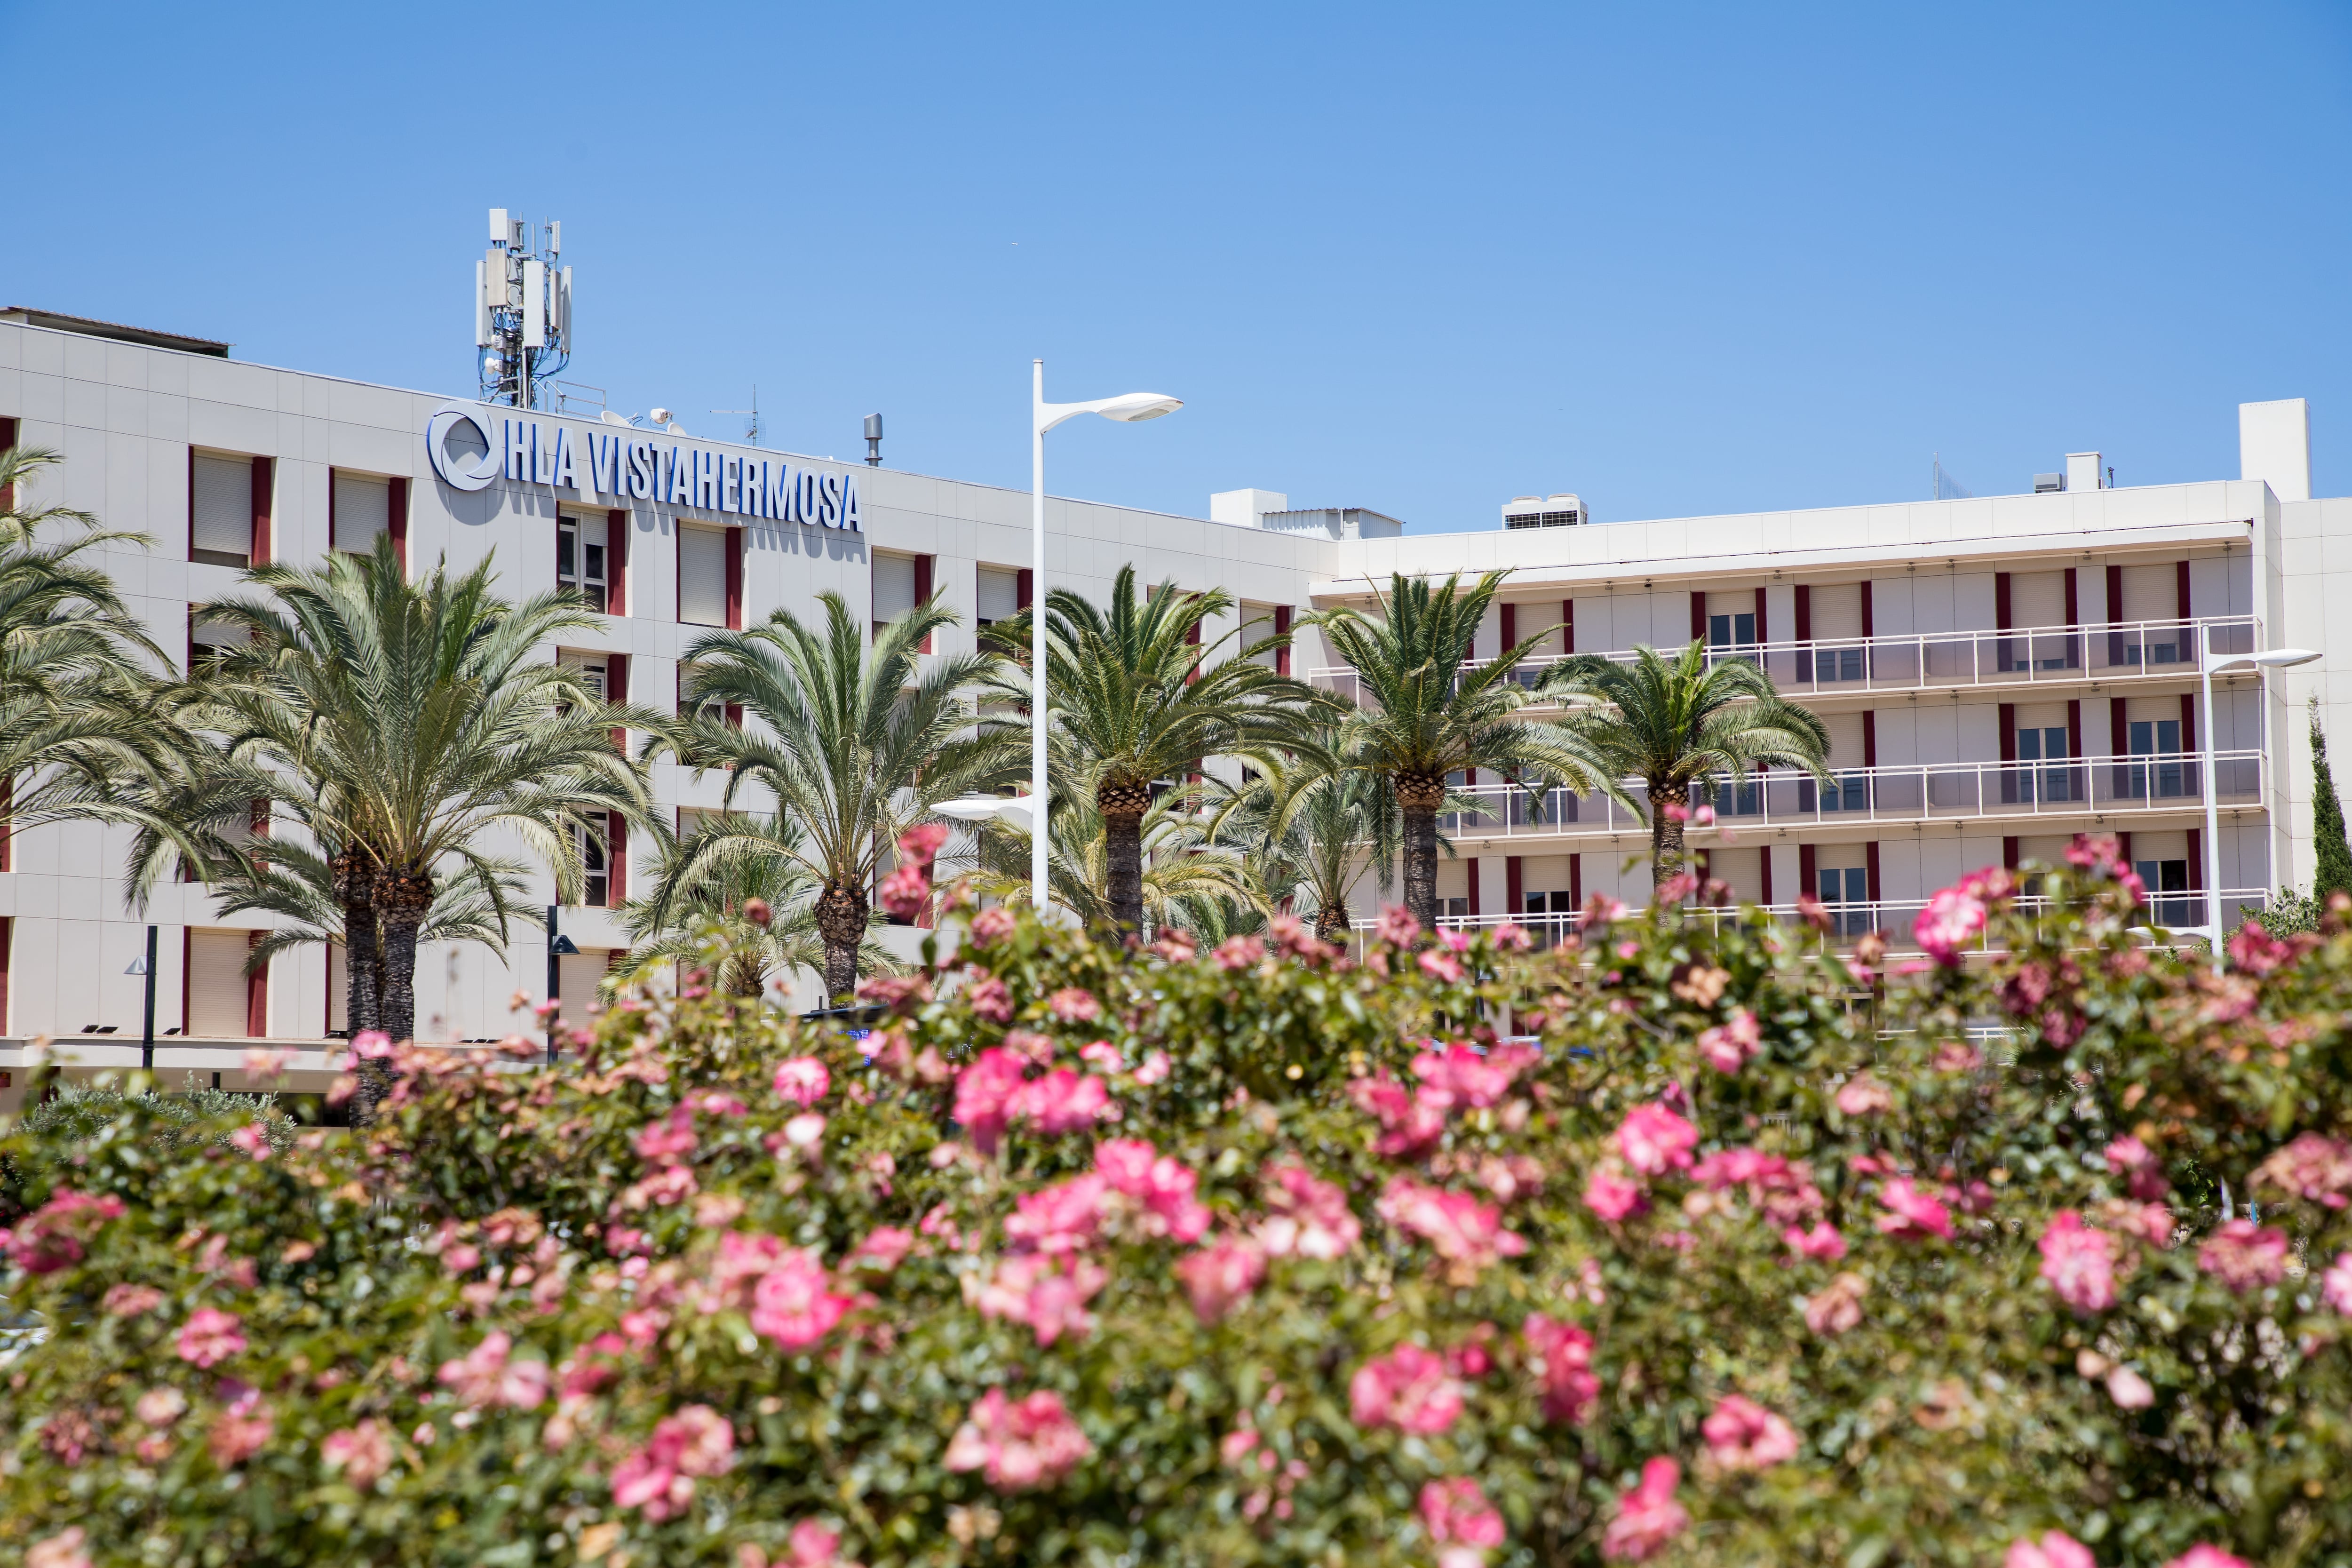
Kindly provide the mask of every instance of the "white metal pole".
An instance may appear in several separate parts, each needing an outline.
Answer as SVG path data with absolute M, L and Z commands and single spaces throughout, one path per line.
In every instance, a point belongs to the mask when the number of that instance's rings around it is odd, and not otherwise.
M 1048 810 L 1045 526 L 1043 360 L 1033 361 L 1033 563 L 1031 593 L 1033 689 L 1031 875 L 1033 908 L 1043 920 L 1048 904 Z
M 2205 841 L 2204 849 L 2207 912 L 2212 962 L 2217 973 L 2224 967 L 2221 923 L 2221 893 L 2219 883 L 2217 781 L 2211 763 L 2214 752 L 2211 627 L 2201 627 L 2199 640 L 2202 683 L 2202 750 L 2207 761 L 2200 778 L 2205 797 Z

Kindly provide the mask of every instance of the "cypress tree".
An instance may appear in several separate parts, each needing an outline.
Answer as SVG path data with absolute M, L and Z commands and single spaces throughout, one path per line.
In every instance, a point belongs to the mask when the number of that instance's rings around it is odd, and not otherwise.
M 2310 709 L 2310 736 L 2313 756 L 2315 801 L 2314 813 L 2315 862 L 2313 896 L 2323 904 L 2332 891 L 2352 892 L 2352 844 L 2347 842 L 2345 818 L 2333 782 L 2315 700 Z

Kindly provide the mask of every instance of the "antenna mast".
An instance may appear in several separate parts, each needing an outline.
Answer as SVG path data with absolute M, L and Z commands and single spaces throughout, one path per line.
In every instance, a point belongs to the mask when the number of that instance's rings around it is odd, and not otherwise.
M 751 406 L 747 409 L 711 409 L 712 414 L 730 415 L 748 415 L 746 441 L 756 447 L 761 444 L 762 427 L 759 413 L 756 383 L 752 386 Z
M 552 378 L 568 365 L 572 342 L 572 271 L 560 263 L 561 223 L 553 220 L 536 230 L 525 219 L 510 218 L 507 208 L 492 208 L 488 215 L 490 246 L 475 268 L 475 342 L 479 356 L 479 383 L 483 401 L 522 408 L 547 408 L 553 403 Z

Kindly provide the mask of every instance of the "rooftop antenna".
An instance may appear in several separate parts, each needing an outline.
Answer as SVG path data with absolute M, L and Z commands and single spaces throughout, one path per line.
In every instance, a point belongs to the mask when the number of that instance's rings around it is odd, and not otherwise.
M 539 228 L 499 207 L 488 211 L 489 247 L 474 270 L 475 332 L 482 401 L 523 408 L 545 408 L 553 405 L 553 377 L 567 366 L 572 345 L 572 268 L 560 265 L 561 223 L 552 220 Z
M 869 449 L 865 459 L 868 466 L 878 467 L 881 463 L 880 447 L 884 426 L 883 416 L 877 412 L 866 416 L 864 422 L 864 437 Z
M 715 414 L 737 414 L 749 416 L 745 436 L 748 442 L 755 447 L 760 446 L 762 429 L 758 408 L 756 383 L 752 388 L 751 406 L 747 409 L 713 409 L 709 411 Z
M 1972 499 L 1973 492 L 1960 485 L 1940 464 L 1940 453 L 1936 453 L 1931 459 L 1932 499 L 1938 500 L 1956 499 Z

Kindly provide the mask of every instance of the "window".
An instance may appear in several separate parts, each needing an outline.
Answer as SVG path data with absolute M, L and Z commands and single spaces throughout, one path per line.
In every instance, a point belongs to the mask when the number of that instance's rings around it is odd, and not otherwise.
M 2194 794 L 2191 778 L 2180 758 L 2182 740 L 2179 720 L 2129 721 L 2126 732 L 2130 755 L 2157 760 L 2126 765 L 2122 794 L 2129 799 L 2177 798 Z M 2148 886 L 2153 891 L 2158 884 L 2149 880 Z
M 1018 615 L 1020 607 L 1019 589 L 1020 573 L 1013 569 L 982 565 L 977 569 L 976 623 L 979 627 L 984 628 Z
M 1467 897 L 1439 899 L 1441 921 L 1451 919 L 1465 921 L 1471 917 L 1470 901 Z
M 2076 798 L 2072 768 L 2063 766 L 2033 768 L 2028 763 L 2068 761 L 2070 752 L 2069 733 L 2065 726 L 2021 727 L 2017 732 L 2017 755 L 2020 765 L 2021 798 L 2029 801 L 2038 798 L 2045 802 L 2064 802 Z
M 388 479 L 338 471 L 332 474 L 331 499 L 332 549 L 362 555 L 373 550 L 377 537 L 390 531 L 393 523 L 392 484 Z
M 1817 892 L 1822 902 L 1830 907 L 1833 932 L 1856 938 L 1872 929 L 1866 866 L 1850 866 L 1839 868 L 1821 868 L 1817 874 Z
M 2189 862 L 2185 858 L 2177 859 L 2152 859 L 2137 861 L 2134 868 L 2147 889 L 2152 917 L 2158 925 L 2176 928 L 2202 923 L 2202 898 L 2190 895 Z
M 559 518 L 557 535 L 557 581 L 560 588 L 578 593 L 590 610 L 605 614 L 609 605 L 605 520 L 565 516 Z
M 593 908 L 610 907 L 612 889 L 608 854 L 604 834 L 576 826 L 572 831 L 583 858 L 585 886 L 581 906 Z
M 198 606 L 191 605 L 189 609 L 188 655 L 187 668 L 192 677 L 214 668 L 229 651 L 248 645 L 248 633 L 239 626 L 199 620 Z
M 600 985 L 611 965 L 612 954 L 605 950 L 593 949 L 558 958 L 559 978 L 560 1016 L 562 1022 L 577 1026 L 588 1024 L 590 1005 L 602 1003 Z
M 575 650 L 560 650 L 558 658 L 560 665 L 575 672 L 582 682 L 599 700 L 610 700 L 608 656 L 601 652 Z
M 191 459 L 190 528 L 190 559 L 194 562 L 240 568 L 250 566 L 256 523 L 257 464 L 255 458 L 193 452 Z
M 723 627 L 729 623 L 729 537 L 725 531 L 681 526 L 678 534 L 678 620 L 687 624 Z
M 1752 612 L 1709 616 L 1709 646 L 1714 648 L 1753 647 L 1757 643 L 1756 615 Z

